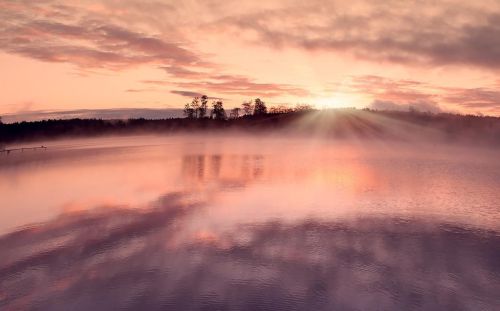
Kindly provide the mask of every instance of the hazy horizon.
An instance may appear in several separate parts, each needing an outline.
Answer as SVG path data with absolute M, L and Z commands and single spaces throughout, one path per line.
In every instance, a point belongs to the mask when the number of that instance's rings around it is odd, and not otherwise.
M 158 119 L 173 118 L 184 117 L 183 110 L 179 108 L 113 108 L 111 109 L 78 109 L 74 110 L 46 111 L 24 111 L 11 114 L 2 115 L 2 122 L 6 123 L 10 123 L 26 121 L 38 121 L 52 119 L 68 119 L 72 118 L 91 119 L 95 118 L 100 119 L 126 119 L 135 118 Z

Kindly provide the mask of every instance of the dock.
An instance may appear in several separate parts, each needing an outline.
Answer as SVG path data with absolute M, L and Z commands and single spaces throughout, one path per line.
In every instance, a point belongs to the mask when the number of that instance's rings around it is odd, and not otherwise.
M 48 147 L 41 145 L 43 146 L 28 147 L 14 148 L 6 149 L 2 149 L 1 148 L 0 153 L 3 153 L 10 154 L 10 152 L 18 151 L 23 152 L 26 150 L 35 150 L 35 151 L 40 149 L 42 150 L 46 150 L 47 148 Z

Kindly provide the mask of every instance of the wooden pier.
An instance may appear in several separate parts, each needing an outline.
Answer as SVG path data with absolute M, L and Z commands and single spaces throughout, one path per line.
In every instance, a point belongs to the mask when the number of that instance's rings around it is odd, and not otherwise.
M 3 153 L 10 154 L 10 152 L 18 151 L 23 152 L 26 150 L 35 150 L 35 151 L 40 149 L 42 150 L 46 150 L 47 148 L 48 147 L 41 145 L 43 146 L 29 147 L 14 148 L 6 149 L 1 149 L 0 152 Z

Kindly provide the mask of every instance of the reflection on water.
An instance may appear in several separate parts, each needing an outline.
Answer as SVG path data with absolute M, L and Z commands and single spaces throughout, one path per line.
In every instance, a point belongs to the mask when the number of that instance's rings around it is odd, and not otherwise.
M 30 154 L 4 160 L 0 165 L 0 191 L 3 200 L 0 227 L 0 310 L 108 310 L 112 309 L 235 310 L 442 310 L 496 310 L 500 304 L 500 206 L 500 172 L 495 151 L 465 155 L 454 150 L 414 149 L 407 146 L 362 146 L 292 140 L 267 140 L 198 138 L 186 142 L 181 136 L 163 140 L 153 139 L 140 147 L 129 145 L 104 149 L 96 144 L 55 148 L 38 158 Z

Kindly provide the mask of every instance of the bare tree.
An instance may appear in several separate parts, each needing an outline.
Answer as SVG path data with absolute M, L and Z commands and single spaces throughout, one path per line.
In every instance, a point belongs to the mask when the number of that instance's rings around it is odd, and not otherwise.
M 263 115 L 267 114 L 267 108 L 265 104 L 260 98 L 256 98 L 254 102 L 254 112 L 253 114 L 257 116 L 259 115 Z
M 193 110 L 194 118 L 198 118 L 199 107 L 199 99 L 198 97 L 194 97 L 190 105 L 192 110 Z
M 0 142 L 0 150 L 5 150 L 6 146 L 5 144 Z M 0 115 L 0 126 L 4 125 L 3 124 L 2 118 Z
M 192 119 L 194 118 L 194 111 L 191 107 L 190 103 L 186 103 L 184 107 L 184 111 L 183 109 L 184 114 L 187 118 Z
M 205 95 L 201 96 L 200 105 L 198 109 L 198 116 L 199 118 L 203 118 L 206 116 L 208 107 L 208 97 Z
M 212 103 L 212 108 L 211 117 L 214 119 L 218 120 L 222 120 L 226 119 L 226 114 L 224 109 L 222 100 L 217 100 Z
M 239 118 L 241 108 L 237 107 L 236 107 L 232 109 L 230 113 L 230 119 L 235 119 Z
M 245 115 L 252 115 L 253 113 L 254 107 L 252 101 L 250 100 L 251 101 L 243 102 L 242 106 L 243 112 L 244 110 Z

